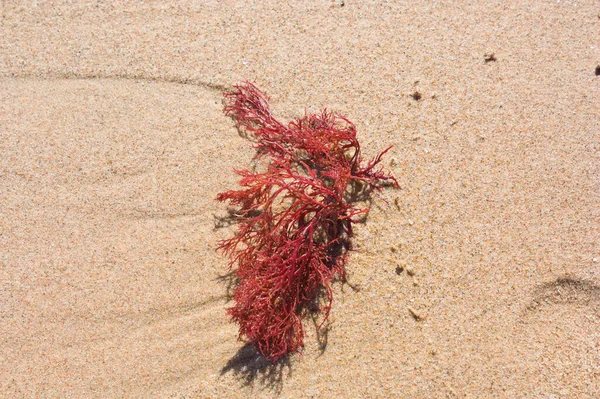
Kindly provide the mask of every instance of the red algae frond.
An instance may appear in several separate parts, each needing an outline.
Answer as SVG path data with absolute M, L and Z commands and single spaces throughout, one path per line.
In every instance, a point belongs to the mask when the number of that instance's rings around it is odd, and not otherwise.
M 307 115 L 285 125 L 273 117 L 269 108 L 268 97 L 248 81 L 225 93 L 225 114 L 233 118 L 238 127 L 254 138 L 258 157 L 266 160 L 265 172 L 238 171 L 241 189 L 220 193 L 216 199 L 237 207 L 238 222 L 237 231 L 233 237 L 220 242 L 219 249 L 228 255 L 238 281 L 233 297 L 235 304 L 227 310 L 239 327 L 240 338 L 255 344 L 263 356 L 271 361 L 302 349 L 304 336 L 302 315 L 323 290 L 328 303 L 322 310 L 326 321 L 333 301 L 331 283 L 335 277 L 344 278 L 347 255 L 351 248 L 352 226 L 370 209 L 354 207 L 348 195 L 349 187 L 360 187 L 360 192 L 369 193 L 387 186 L 398 186 L 395 179 L 378 168 L 382 156 L 390 147 L 369 162 L 362 162 L 355 126 L 342 116 L 326 111 L 313 115 Z

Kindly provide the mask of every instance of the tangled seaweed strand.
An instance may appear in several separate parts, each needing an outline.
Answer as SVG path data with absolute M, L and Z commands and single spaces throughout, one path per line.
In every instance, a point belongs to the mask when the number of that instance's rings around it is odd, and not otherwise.
M 234 271 L 239 283 L 233 295 L 235 304 L 227 311 L 238 325 L 240 339 L 254 343 L 265 358 L 274 361 L 303 347 L 304 332 L 301 317 L 324 289 L 326 300 L 323 323 L 327 320 L 333 299 L 330 284 L 335 277 L 344 278 L 347 253 L 351 248 L 352 226 L 370 209 L 353 207 L 348 195 L 351 189 L 369 193 L 387 186 L 398 186 L 395 179 L 376 168 L 382 157 L 391 147 L 366 164 L 362 162 L 354 125 L 344 117 L 325 111 L 315 115 L 308 115 L 284 125 L 272 116 L 269 108 L 268 97 L 248 81 L 224 93 L 225 101 L 224 113 L 233 118 L 239 128 L 254 139 L 258 158 L 268 158 L 263 172 L 239 170 L 241 189 L 220 193 L 216 200 L 225 201 L 237 208 L 238 230 L 232 238 L 221 241 L 219 247 L 230 259 L 230 267 L 238 266 Z

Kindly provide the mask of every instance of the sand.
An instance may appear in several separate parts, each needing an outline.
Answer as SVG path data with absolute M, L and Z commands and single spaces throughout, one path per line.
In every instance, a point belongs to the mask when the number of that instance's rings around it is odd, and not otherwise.
M 594 1 L 447 2 L 344 1 L 291 2 L 20 2 L 2 1 L 0 29 L 0 398 L 172 397 L 177 398 L 596 398 L 600 396 L 600 82 L 594 71 L 600 63 L 600 10 Z M 309 319 L 304 352 L 272 366 L 237 339 L 237 327 L 228 318 L 227 259 L 214 251 L 218 240 L 232 235 L 235 227 L 218 225 L 227 207 L 214 201 L 218 192 L 237 187 L 233 169 L 248 167 L 254 150 L 222 113 L 221 90 L 248 78 L 271 96 L 274 113 L 284 121 L 326 107 L 354 120 L 366 157 L 394 145 L 384 162 L 403 187 L 375 198 L 367 222 L 356 228 L 355 247 L 347 266 L 350 286 L 337 284 L 327 337 L 319 336 Z

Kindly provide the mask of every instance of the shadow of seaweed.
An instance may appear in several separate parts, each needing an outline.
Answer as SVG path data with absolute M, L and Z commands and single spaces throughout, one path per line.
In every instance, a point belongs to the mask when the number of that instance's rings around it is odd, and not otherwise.
M 214 231 L 224 228 L 228 227 L 237 223 L 238 217 L 230 212 L 228 212 L 228 215 L 224 216 L 220 216 L 213 214 L 214 224 Z
M 322 356 L 324 354 L 328 344 L 328 334 L 330 330 L 330 324 L 328 321 L 324 326 L 320 326 L 318 319 L 318 315 L 311 315 L 311 320 L 316 333 L 316 336 L 318 344 L 319 352 L 319 356 Z
M 253 344 L 248 343 L 238 350 L 238 351 L 227 363 L 221 370 L 221 376 L 230 372 L 242 381 L 245 386 L 253 387 L 258 383 L 262 389 L 267 389 L 278 393 L 282 391 L 284 374 L 289 377 L 291 374 L 291 369 L 289 357 L 283 357 L 275 362 L 270 362 L 262 356 Z
M 225 297 L 227 302 L 231 301 L 233 298 L 234 292 L 239 284 L 239 279 L 235 272 L 236 271 L 229 271 L 228 273 L 220 275 L 216 278 L 219 282 L 225 285 L 226 291 Z

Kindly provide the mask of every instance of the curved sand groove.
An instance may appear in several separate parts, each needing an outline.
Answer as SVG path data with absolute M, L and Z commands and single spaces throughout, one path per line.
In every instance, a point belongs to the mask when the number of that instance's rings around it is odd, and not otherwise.
M 218 138 L 227 121 L 220 117 L 220 98 L 210 89 L 188 85 L 107 79 L 46 81 L 37 79 L 5 79 L 0 82 L 0 96 L 12 102 L 3 102 L 2 126 L 9 133 L 0 140 L 5 155 L 0 162 L 3 236 L 2 247 L 9 250 L 2 259 L 2 337 L 2 374 L 6 379 L 1 385 L 2 392 L 29 397 L 44 394 L 86 396 L 98 391 L 107 396 L 129 395 L 142 389 L 158 392 L 200 374 L 198 365 L 219 354 L 235 353 L 235 330 L 227 321 L 224 310 L 225 290 L 216 280 L 223 265 L 212 251 L 215 210 L 210 203 L 222 181 L 212 179 L 218 174 L 211 159 L 230 149 Z M 206 352 L 206 344 L 216 352 Z
M 541 284 L 534 289 L 532 300 L 525 310 L 519 322 L 515 327 L 511 339 L 515 359 L 527 359 L 526 363 L 522 361 L 514 361 L 510 366 L 515 374 L 514 381 L 522 380 L 531 381 L 531 393 L 542 397 L 552 395 L 563 397 L 596 398 L 598 390 L 595 384 L 589 382 L 598 380 L 596 368 L 600 361 L 600 286 L 592 281 L 570 277 L 561 277 L 553 281 Z

